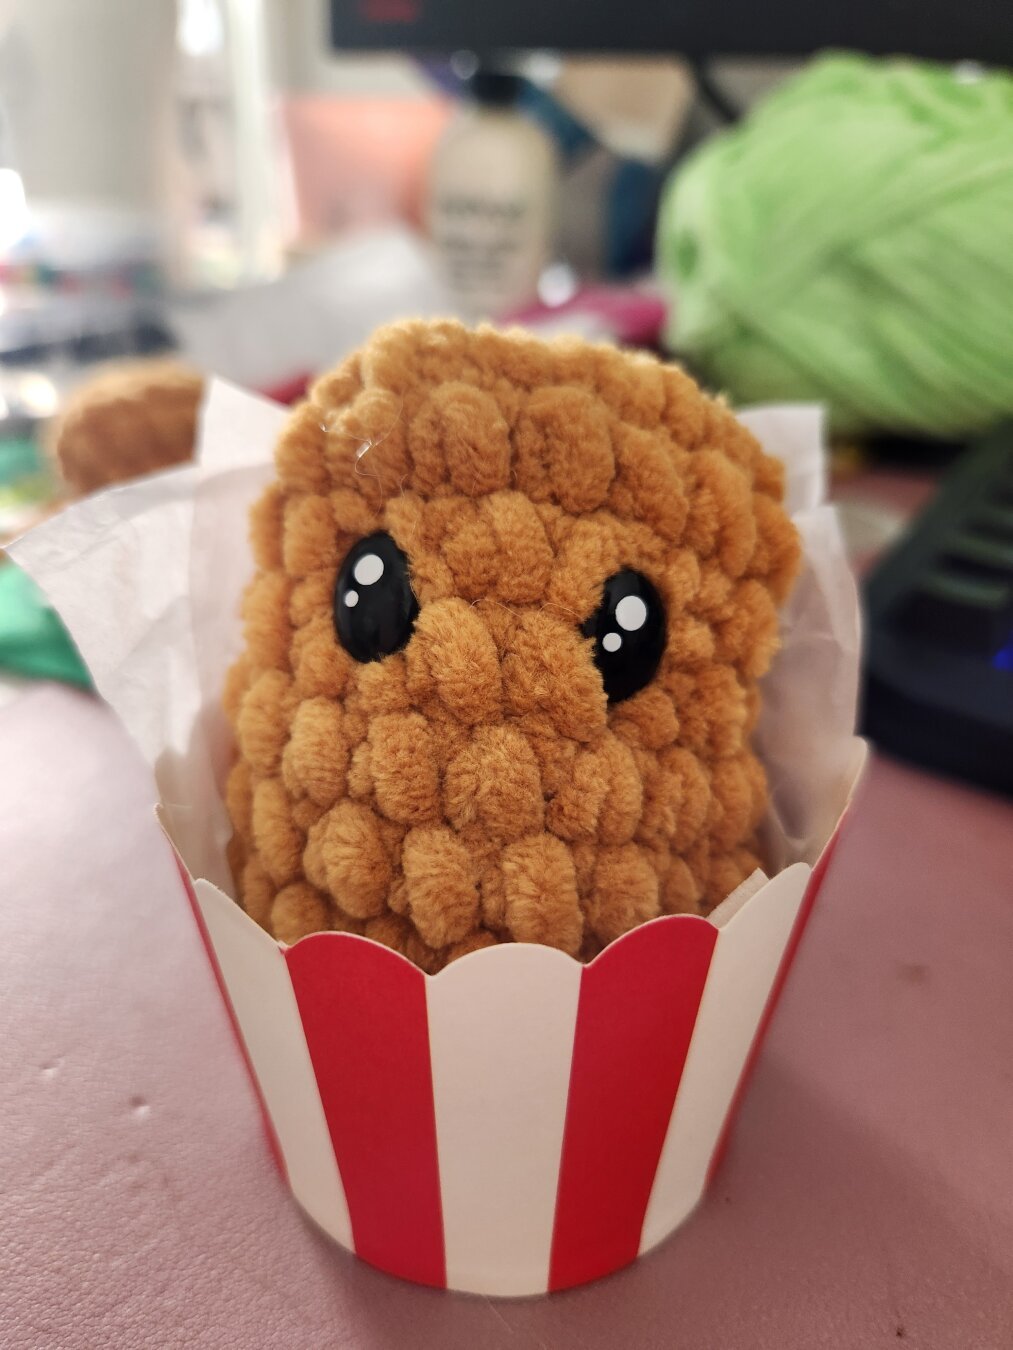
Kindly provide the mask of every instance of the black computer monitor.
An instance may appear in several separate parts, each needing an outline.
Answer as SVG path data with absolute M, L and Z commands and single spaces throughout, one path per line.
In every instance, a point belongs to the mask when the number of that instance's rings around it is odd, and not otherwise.
M 680 54 L 699 59 L 724 56 L 804 56 L 825 48 L 847 48 L 877 55 L 898 54 L 948 61 L 966 59 L 994 65 L 1013 63 L 1013 3 L 1009 0 L 579 0 L 330 0 L 330 39 L 336 49 L 448 52 L 463 48 L 483 53 L 522 49 L 546 49 L 564 52 Z

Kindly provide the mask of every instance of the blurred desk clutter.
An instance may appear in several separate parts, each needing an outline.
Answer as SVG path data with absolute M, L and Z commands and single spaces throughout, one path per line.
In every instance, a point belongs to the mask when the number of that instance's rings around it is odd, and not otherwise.
M 866 589 L 867 626 L 865 731 L 877 744 L 911 760 L 1013 795 L 1013 424 L 1008 424 L 963 455 L 945 479 L 927 509 L 872 573 Z

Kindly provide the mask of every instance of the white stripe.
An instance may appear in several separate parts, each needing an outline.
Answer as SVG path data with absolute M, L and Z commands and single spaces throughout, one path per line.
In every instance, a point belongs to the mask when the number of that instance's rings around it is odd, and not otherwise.
M 448 1287 L 482 1294 L 523 1295 L 546 1291 L 581 970 L 581 966 L 560 952 L 540 946 L 508 944 L 463 958 L 427 982 L 429 1027 L 448 1281 Z
M 283 953 L 277 944 L 216 887 L 200 879 L 193 886 L 242 1034 L 276 1132 L 295 1197 L 313 1220 L 341 1245 L 353 1250 L 348 1208 L 336 1164 L 295 997 Z
M 767 883 L 720 929 L 684 1070 L 645 1216 L 640 1247 L 642 1254 L 670 1234 L 691 1212 L 703 1194 L 709 1163 L 805 893 L 811 869 L 798 862 Z

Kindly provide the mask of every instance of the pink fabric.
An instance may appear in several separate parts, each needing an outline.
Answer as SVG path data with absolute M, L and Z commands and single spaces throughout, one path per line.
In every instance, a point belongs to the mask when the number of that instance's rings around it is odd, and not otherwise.
M 877 759 L 841 845 L 758 1064 L 724 1164 L 697 1215 L 657 1251 L 610 1280 L 567 1294 L 515 1304 L 449 1295 L 393 1281 L 337 1249 L 303 1220 L 270 1160 L 257 1107 L 168 850 L 151 815 L 148 775 L 108 711 L 83 695 L 43 687 L 0 711 L 0 866 L 4 948 L 0 964 L 0 1344 L 6 1348 L 355 1346 L 378 1350 L 408 1345 L 515 1350 L 530 1346 L 683 1346 L 698 1350 L 819 1350 L 897 1344 L 934 1350 L 999 1350 L 1013 1344 L 1013 1086 L 1009 1049 L 1013 1012 L 1013 806 Z

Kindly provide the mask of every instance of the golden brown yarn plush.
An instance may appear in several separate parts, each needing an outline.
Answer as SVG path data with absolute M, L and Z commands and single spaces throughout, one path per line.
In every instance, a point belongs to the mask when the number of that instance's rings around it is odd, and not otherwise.
M 73 393 L 51 432 L 50 448 L 69 491 L 76 496 L 185 461 L 193 455 L 203 380 L 198 373 L 174 360 L 161 358 L 113 364 L 102 370 Z
M 776 647 L 777 611 L 797 572 L 800 542 L 782 507 L 782 470 L 721 403 L 707 398 L 678 367 L 574 340 L 546 343 L 522 334 L 416 321 L 386 328 L 314 389 L 288 422 L 276 450 L 277 479 L 253 510 L 251 535 L 257 571 L 244 600 L 246 650 L 230 674 L 225 700 L 239 750 L 226 790 L 234 831 L 230 858 L 246 912 L 284 943 L 325 928 L 358 932 L 396 949 L 430 973 L 471 949 L 506 940 L 545 943 L 587 960 L 623 932 L 662 913 L 707 913 L 759 864 L 755 832 L 766 807 L 766 777 L 748 742 L 758 711 L 758 683 Z M 357 541 L 382 529 L 407 556 L 419 612 L 405 649 L 366 664 L 352 658 L 336 637 L 332 596 L 341 562 Z M 640 693 L 610 705 L 582 625 L 601 603 L 605 580 L 625 567 L 641 572 L 661 594 L 667 616 L 667 641 L 656 676 Z

